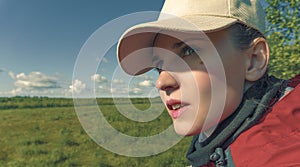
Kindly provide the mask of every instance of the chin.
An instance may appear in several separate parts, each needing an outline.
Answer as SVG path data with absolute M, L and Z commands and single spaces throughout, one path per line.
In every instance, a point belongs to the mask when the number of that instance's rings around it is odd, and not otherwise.
M 173 122 L 174 129 L 175 131 L 178 135 L 187 136 L 192 136 L 196 135 L 200 133 L 200 130 L 196 130 L 188 126 L 184 126 L 184 125 L 177 124 Z

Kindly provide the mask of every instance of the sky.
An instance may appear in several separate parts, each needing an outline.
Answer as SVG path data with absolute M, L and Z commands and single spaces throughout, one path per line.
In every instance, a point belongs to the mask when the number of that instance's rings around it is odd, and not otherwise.
M 104 1 L 96 0 L 0 0 L 0 97 L 23 96 L 72 97 L 72 93 L 83 94 L 88 91 L 93 92 L 97 97 L 126 96 L 157 96 L 157 92 L 154 88 L 154 79 L 156 74 L 153 72 L 148 73 L 139 77 L 133 78 L 129 81 L 124 77 L 115 76 L 118 65 L 115 52 L 115 45 L 111 47 L 104 57 L 99 57 L 94 60 L 98 65 L 93 74 L 89 74 L 86 79 L 74 78 L 73 75 L 79 53 L 90 37 L 98 30 L 105 25 L 120 17 L 137 12 L 148 11 L 159 11 L 163 3 L 163 0 L 153 0 L 149 1 L 133 0 L 128 1 L 114 0 Z M 99 41 L 99 45 L 107 39 L 103 37 L 103 41 Z M 94 83 L 94 85 L 88 84 L 88 82 Z
M 116 48 L 117 40 L 126 29 L 138 23 L 154 20 L 158 17 L 154 14 L 141 13 L 147 11 L 160 11 L 164 1 L 160 0 L 143 1 L 141 0 L 109 0 L 105 1 L 99 0 L 0 0 L 0 97 L 23 96 L 73 97 L 79 95 L 85 96 L 108 97 L 151 97 L 158 96 L 158 93 L 154 86 L 157 73 L 152 71 L 141 76 L 132 78 L 125 75 L 116 75 L 123 72 L 119 69 L 116 57 Z M 110 31 L 105 34 L 97 35 L 98 39 L 94 46 L 103 46 L 114 37 L 114 45 L 105 50 L 101 50 L 90 52 L 82 58 L 82 51 L 85 46 L 89 45 L 89 41 L 98 32 L 103 30 L 106 25 Z M 86 60 L 87 64 L 78 68 L 78 63 Z M 85 77 L 78 77 L 78 73 Z

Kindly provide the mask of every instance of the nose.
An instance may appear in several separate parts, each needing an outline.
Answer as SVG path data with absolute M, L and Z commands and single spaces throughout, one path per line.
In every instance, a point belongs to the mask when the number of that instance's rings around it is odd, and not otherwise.
M 179 88 L 179 85 L 175 78 L 168 72 L 166 71 L 161 71 L 161 73 L 160 73 L 158 78 L 156 82 L 156 88 L 160 90 L 161 91 L 165 91 L 167 95 L 169 95 L 175 90 Z

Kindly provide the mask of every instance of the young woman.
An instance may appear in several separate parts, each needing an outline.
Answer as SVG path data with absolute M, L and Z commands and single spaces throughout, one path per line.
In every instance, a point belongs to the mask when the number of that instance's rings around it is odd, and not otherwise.
M 173 0 L 166 0 L 158 21 L 139 25 L 130 29 L 121 37 L 118 47 L 118 57 L 121 65 L 126 72 L 132 75 L 139 75 L 153 68 L 157 69 L 159 76 L 156 81 L 156 86 L 165 105 L 173 121 L 175 131 L 179 134 L 194 137 L 187 154 L 188 159 L 192 166 L 300 166 L 300 112 L 300 75 L 289 81 L 282 80 L 268 75 L 267 68 L 269 57 L 269 47 L 263 35 L 264 31 L 264 15 L 260 4 L 254 0 L 250 1 L 246 0 L 191 0 L 187 1 Z M 216 72 L 218 68 L 222 69 L 226 79 L 222 80 L 221 72 Z M 220 100 L 214 94 L 220 92 Z M 216 63 L 220 58 L 222 67 Z M 166 18 L 163 13 L 169 14 Z

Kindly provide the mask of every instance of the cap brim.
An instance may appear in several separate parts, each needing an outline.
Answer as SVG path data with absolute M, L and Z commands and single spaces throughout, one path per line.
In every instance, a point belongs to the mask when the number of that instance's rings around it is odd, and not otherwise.
M 237 19 L 228 17 L 206 16 L 188 16 L 184 17 L 176 17 L 164 19 L 158 21 L 145 23 L 134 26 L 127 30 L 122 36 L 119 41 L 117 49 L 118 60 L 120 64 L 124 71 L 130 75 L 139 75 L 144 73 L 148 71 L 153 68 L 152 61 L 152 51 L 151 47 L 153 46 L 154 39 L 157 33 L 163 31 L 170 31 L 191 33 L 196 32 L 212 32 L 220 30 L 225 28 L 231 25 L 237 21 Z

